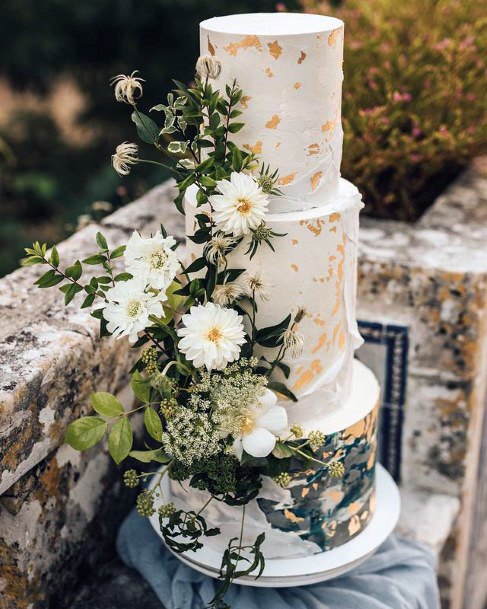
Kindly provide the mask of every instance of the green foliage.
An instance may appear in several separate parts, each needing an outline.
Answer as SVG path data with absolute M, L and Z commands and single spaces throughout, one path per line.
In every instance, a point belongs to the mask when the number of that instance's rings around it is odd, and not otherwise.
M 129 419 L 126 417 L 121 417 L 113 425 L 109 434 L 109 450 L 110 454 L 117 465 L 127 457 L 132 449 L 133 439 L 133 435 L 131 425 Z
M 88 449 L 98 443 L 103 437 L 107 429 L 107 423 L 101 418 L 93 416 L 87 416 L 76 420 L 69 425 L 67 431 L 65 439 L 68 444 L 73 448 L 80 451 Z
M 394 0 L 345 0 L 337 10 L 324 1 L 304 0 L 302 4 L 312 11 L 335 15 L 345 21 L 343 122 L 345 135 L 342 174 L 353 181 L 365 196 L 366 212 L 378 216 L 413 221 L 473 157 L 486 150 L 487 132 L 485 97 L 485 77 L 487 45 L 487 23 L 484 4 L 476 0 L 409 0 L 405 3 Z

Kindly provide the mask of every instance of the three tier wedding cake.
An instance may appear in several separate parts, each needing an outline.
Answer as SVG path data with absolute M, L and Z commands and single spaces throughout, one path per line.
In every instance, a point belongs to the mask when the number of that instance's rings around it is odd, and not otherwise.
M 338 19 L 316 15 L 279 13 L 235 15 L 204 20 L 200 28 L 201 54 L 216 55 L 221 63 L 220 87 L 235 80 L 244 92 L 241 103 L 245 110 L 245 126 L 231 138 L 239 147 L 259 155 L 263 162 L 279 170 L 279 185 L 282 195 L 271 198 L 266 224 L 281 237 L 273 242 L 275 252 L 261 247 L 250 261 L 246 253 L 249 244 L 247 238 L 229 256 L 232 266 L 264 274 L 270 290 L 270 298 L 258 305 L 257 325 L 267 327 L 280 321 L 289 311 L 306 310 L 300 326 L 306 345 L 302 357 L 283 361 L 290 369 L 288 384 L 299 401 L 285 402 L 290 426 L 297 423 L 305 432 L 318 429 L 327 436 L 320 452 L 323 458 L 341 459 L 346 471 L 341 479 L 332 478 L 320 467 L 294 471 L 289 489 L 282 489 L 268 481 L 259 497 L 248 506 L 245 535 L 250 538 L 265 530 L 265 558 L 292 557 L 334 549 L 353 538 L 366 527 L 375 510 L 375 480 L 376 428 L 380 389 L 372 372 L 354 358 L 354 351 L 362 343 L 355 317 L 358 216 L 363 205 L 357 188 L 339 176 L 342 148 L 341 103 L 344 24 Z M 206 542 L 222 549 L 234 534 L 241 516 L 237 509 L 219 502 L 208 507 L 206 521 L 221 528 L 223 535 Z M 206 492 L 188 490 L 173 482 L 172 491 L 177 505 L 197 511 L 206 501 Z M 188 190 L 185 201 L 187 234 L 192 236 L 197 228 L 195 191 Z M 188 250 L 194 260 L 201 252 L 201 247 L 189 241 Z M 259 352 L 267 356 L 264 346 Z

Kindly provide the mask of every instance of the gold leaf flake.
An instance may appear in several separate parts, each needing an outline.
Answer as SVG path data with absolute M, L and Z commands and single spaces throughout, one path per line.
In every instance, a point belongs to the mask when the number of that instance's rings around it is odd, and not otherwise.
M 311 183 L 312 191 L 315 191 L 318 186 L 323 172 L 321 171 L 317 171 L 311 178 Z
M 294 83 L 294 87 L 296 90 L 300 88 L 301 86 L 301 82 L 298 81 Z
M 209 35 L 207 37 L 208 50 L 209 52 L 212 56 L 215 56 L 216 53 L 215 48 L 211 42 Z
M 296 264 L 291 264 L 291 269 L 292 267 L 293 271 L 298 272 L 299 268 Z
M 294 172 L 285 176 L 284 176 L 278 180 L 278 184 L 284 186 L 289 184 L 293 181 L 295 177 L 297 172 Z
M 274 114 L 271 119 L 266 122 L 265 127 L 268 129 L 276 129 L 277 125 L 279 124 L 281 119 L 280 119 L 278 115 Z
M 251 152 L 251 153 L 256 154 L 261 154 L 262 152 L 262 141 L 258 140 L 255 145 L 245 144 L 244 143 L 243 147 Z
M 243 96 L 240 101 L 243 108 L 247 109 L 248 107 L 248 102 L 253 98 L 250 96 Z
M 265 69 L 265 74 L 270 78 L 274 77 L 274 74 L 270 68 L 269 67 Z
M 322 131 L 325 132 L 329 131 L 335 128 L 336 121 L 327 121 L 323 124 L 322 125 Z
M 296 239 L 291 239 L 291 241 L 292 245 L 296 245 L 298 244 L 298 240 Z
M 234 57 L 241 49 L 245 50 L 251 48 L 255 48 L 259 51 L 262 51 L 262 45 L 259 38 L 255 35 L 248 35 L 239 42 L 237 43 L 232 42 L 226 47 L 224 47 L 224 50 Z
M 307 55 L 306 54 L 304 51 L 301 51 L 301 53 L 297 63 L 300 64 L 302 64 L 304 60 L 305 60 Z
M 329 34 L 327 42 L 330 47 L 335 47 L 340 31 L 340 28 L 334 30 Z
M 279 44 L 277 40 L 269 44 L 268 42 L 268 45 L 270 54 L 277 60 L 280 56 L 282 52 L 282 48 Z
M 320 147 L 318 143 L 313 143 L 315 144 L 310 144 L 308 147 L 308 156 L 309 156 L 321 153 L 320 152 Z
M 321 234 L 324 222 L 324 221 L 320 219 L 317 219 L 313 221 L 311 220 L 302 220 L 300 221 L 300 225 L 304 225 L 311 232 L 316 236 L 318 236 Z

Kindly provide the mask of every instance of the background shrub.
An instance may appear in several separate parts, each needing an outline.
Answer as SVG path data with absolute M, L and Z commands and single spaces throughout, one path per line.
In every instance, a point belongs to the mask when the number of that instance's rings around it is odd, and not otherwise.
M 309 11 L 335 15 L 345 21 L 344 87 L 343 114 L 345 137 L 342 174 L 356 184 L 364 195 L 367 213 L 375 216 L 406 220 L 416 219 L 472 157 L 486 150 L 486 91 L 485 87 L 487 20 L 484 3 L 480 0 L 346 0 L 340 3 L 319 2 L 304 0 L 304 8 Z
M 86 0 L 76 3 L 65 0 L 1 0 L 0 29 L 0 276 L 16 267 L 23 249 L 34 237 L 57 242 L 76 226 L 80 214 L 99 214 L 124 204 L 167 177 L 158 170 L 143 166 L 122 181 L 109 166 L 109 158 L 118 143 L 135 138 L 125 105 L 115 103 L 108 83 L 110 76 L 138 69 L 147 81 L 144 96 L 147 108 L 156 103 L 171 86 L 172 77 L 190 81 L 198 51 L 198 21 L 218 14 L 276 10 L 275 0 Z M 482 0 L 349 0 L 325 2 L 290 0 L 277 5 L 277 10 L 305 10 L 337 15 L 346 21 L 344 104 L 345 145 L 342 172 L 363 191 L 369 215 L 414 220 L 471 158 L 486 148 L 485 85 L 486 24 Z

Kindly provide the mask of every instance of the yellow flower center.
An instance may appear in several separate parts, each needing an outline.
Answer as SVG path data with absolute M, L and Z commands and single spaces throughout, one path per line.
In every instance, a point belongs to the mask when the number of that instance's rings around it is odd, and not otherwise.
M 129 317 L 134 318 L 138 317 L 140 314 L 142 310 L 142 305 L 140 301 L 138 300 L 130 300 L 127 306 L 127 313 Z
M 167 255 L 162 249 L 155 251 L 151 252 L 149 256 L 149 264 L 152 269 L 161 269 L 167 261 Z
M 254 430 L 255 426 L 255 421 L 253 417 L 247 414 L 243 417 L 241 425 L 241 431 L 242 435 L 244 435 L 248 434 Z
M 216 343 L 220 341 L 223 337 L 223 335 L 219 328 L 215 327 L 214 327 L 209 330 L 209 331 L 207 335 L 207 339 L 212 342 Z
M 237 201 L 237 209 L 240 214 L 244 215 L 248 215 L 251 211 L 253 206 L 251 201 L 249 199 L 245 198 L 239 198 Z

